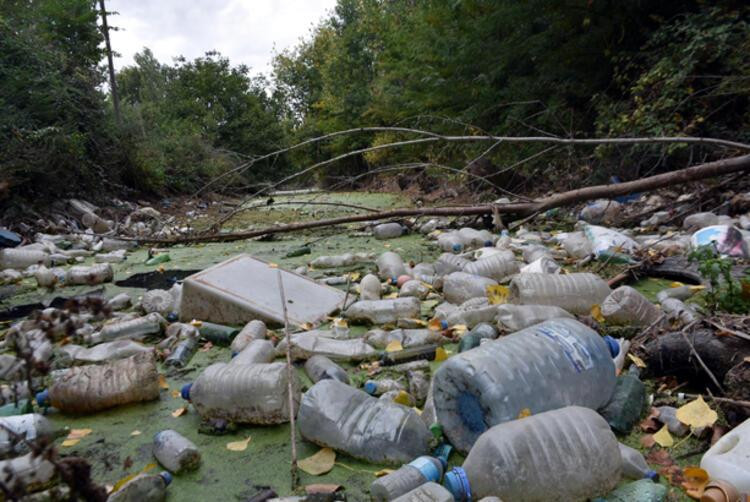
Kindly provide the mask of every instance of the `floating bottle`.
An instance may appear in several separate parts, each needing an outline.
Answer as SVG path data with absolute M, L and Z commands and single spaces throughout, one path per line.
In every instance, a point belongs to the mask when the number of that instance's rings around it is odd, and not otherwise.
M 622 476 L 632 479 L 640 479 L 647 478 L 653 481 L 658 481 L 659 475 L 649 467 L 643 455 L 638 451 L 622 443 L 618 443 L 622 464 Z
M 519 273 L 519 266 L 515 259 L 508 260 L 504 254 L 498 253 L 485 258 L 482 258 L 474 262 L 469 262 L 462 270 L 467 273 L 479 276 L 487 277 L 499 282 L 504 280 L 510 276 Z
M 497 306 L 496 316 L 498 328 L 510 331 L 517 331 L 548 320 L 556 318 L 573 318 L 573 315 L 560 307 L 544 305 L 522 305 L 505 304 Z
M 443 474 L 443 465 L 438 459 L 428 456 L 421 456 L 404 465 L 395 471 L 390 473 L 375 480 L 370 487 L 370 495 L 375 501 L 384 502 L 390 501 L 428 482 L 439 482 Z
M 658 320 L 661 314 L 658 308 L 640 293 L 636 290 L 629 286 L 621 286 L 611 292 L 601 304 L 601 314 L 609 323 L 618 324 L 625 324 L 639 326 L 649 326 Z
M 253 340 L 239 353 L 232 357 L 230 364 L 245 364 L 268 363 L 272 362 L 276 356 L 275 348 L 269 340 Z
M 344 339 L 332 338 L 333 332 L 311 331 L 291 335 L 292 342 L 291 355 L 294 360 L 307 359 L 315 355 L 322 355 L 336 361 L 358 361 L 376 358 L 379 352 L 360 338 Z M 286 354 L 287 339 L 283 338 L 276 347 L 276 353 L 280 356 Z
M 454 502 L 454 497 L 450 492 L 440 485 L 434 482 L 428 482 L 393 500 L 393 502 Z
M 459 345 L 458 352 L 463 352 L 479 346 L 482 339 L 492 339 L 497 338 L 498 333 L 496 328 L 490 324 L 485 323 L 478 324 L 468 332 L 462 336 Z
M 390 352 L 383 352 L 380 359 L 380 363 L 385 366 L 391 366 L 412 361 L 423 360 L 435 360 L 438 347 L 437 345 L 426 345 Z
M 402 275 L 406 274 L 406 269 L 402 259 L 398 254 L 390 251 L 388 251 L 383 253 L 377 258 L 376 263 L 378 270 L 378 274 L 382 280 L 386 280 L 390 279 L 395 283 L 397 278 Z
M 405 228 L 399 223 L 391 222 L 393 223 L 385 223 L 377 225 L 373 228 L 373 234 L 376 239 L 383 240 L 399 237 L 404 233 Z
M 380 300 L 382 288 L 380 281 L 374 274 L 367 274 L 362 279 L 359 284 L 360 300 Z
M 69 285 L 93 285 L 112 281 L 114 276 L 114 272 L 110 263 L 98 264 L 90 266 L 73 266 L 67 271 L 65 283 Z
M 46 266 L 50 266 L 50 258 L 47 252 L 36 249 L 27 249 L 25 246 L 20 248 L 10 248 L 0 249 L 0 270 L 5 269 L 12 269 L 23 270 L 33 265 L 42 264 Z
M 5 456 L 14 453 L 21 453 L 28 450 L 28 443 L 32 443 L 38 439 L 47 438 L 52 438 L 56 435 L 57 430 L 53 424 L 44 416 L 34 413 L 19 415 L 0 418 L 0 455 Z
M 261 340 L 266 338 L 267 334 L 267 328 L 264 322 L 260 320 L 252 320 L 244 326 L 240 332 L 233 339 L 230 347 L 233 354 L 236 354 L 240 352 L 253 340 Z
M 96 344 L 106 342 L 110 342 L 119 339 L 132 339 L 139 340 L 151 335 L 161 334 L 167 322 L 159 313 L 152 313 L 145 316 L 125 321 L 112 322 L 104 325 L 100 331 L 90 336 L 86 341 L 91 344 Z
M 314 355 L 307 360 L 304 366 L 305 371 L 312 382 L 316 383 L 321 380 L 328 379 L 334 379 L 346 384 L 350 383 L 349 377 L 346 371 L 338 365 L 325 356 L 321 355 Z
M 178 473 L 197 469 L 201 460 L 201 456 L 199 451 L 195 444 L 174 430 L 168 429 L 156 433 L 154 437 L 153 454 L 160 464 L 169 471 L 173 473 Z
M 400 391 L 405 390 L 405 386 L 401 383 L 392 379 L 384 379 L 380 380 L 368 380 L 363 387 L 363 390 L 369 394 L 375 396 L 379 396 L 387 392 L 394 391 Z
M 446 301 L 455 304 L 461 304 L 470 299 L 486 297 L 488 287 L 497 285 L 496 281 L 492 279 L 463 272 L 452 272 L 444 278 L 442 289 Z
M 527 305 L 550 305 L 560 307 L 573 314 L 588 315 L 593 305 L 601 305 L 611 291 L 607 283 L 596 274 L 588 273 L 573 273 L 569 274 L 520 274 L 510 281 L 510 295 L 512 303 Z
M 102 343 L 89 348 L 78 345 L 70 344 L 61 347 L 61 351 L 71 358 L 73 364 L 82 364 L 101 363 L 114 360 L 126 358 L 141 353 L 153 353 L 153 348 L 134 341 L 125 339 Z
M 118 490 L 109 495 L 106 502 L 163 502 L 167 496 L 167 486 L 173 481 L 170 472 L 164 471 L 158 474 L 141 474 L 123 484 Z
M 183 368 L 188 364 L 196 352 L 198 347 L 198 339 L 190 337 L 179 341 L 168 357 L 164 361 L 165 366 L 169 366 L 177 368 Z
M 418 298 L 411 297 L 400 298 L 368 301 L 366 300 L 361 300 L 351 305 L 345 312 L 345 316 L 352 321 L 363 321 L 375 324 L 379 324 L 394 323 L 403 318 L 416 318 L 420 316 L 421 304 Z
M 225 347 L 230 346 L 235 337 L 240 333 L 240 329 L 234 327 L 203 321 L 198 328 L 201 337 L 215 345 Z

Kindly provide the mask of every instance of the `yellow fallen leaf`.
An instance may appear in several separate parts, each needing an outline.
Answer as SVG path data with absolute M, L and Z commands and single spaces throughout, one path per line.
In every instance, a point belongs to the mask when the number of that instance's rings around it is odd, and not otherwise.
M 436 362 L 440 362 L 445 361 L 448 357 L 448 355 L 445 349 L 441 347 L 438 347 L 435 352 L 435 360 Z
M 675 281 L 670 283 L 670 288 L 678 288 L 684 286 L 684 283 L 677 281 Z
M 160 273 L 164 273 L 166 270 L 165 266 L 164 265 L 160 265 L 157 267 L 157 271 Z
M 181 407 L 174 411 L 173 411 L 171 415 L 176 418 L 181 416 L 185 414 L 187 411 L 187 407 Z
M 136 477 L 151 470 L 156 467 L 156 463 L 148 463 L 141 471 L 130 474 L 119 480 L 114 485 L 109 492 L 110 494 L 118 490 L 126 483 Z
M 313 325 L 311 323 L 307 322 L 300 325 L 300 329 L 301 328 L 306 331 L 309 331 L 313 329 Z
M 270 261 L 268 265 L 270 269 L 271 268 L 274 269 L 278 268 L 278 264 L 271 262 Z
M 639 357 L 633 354 L 628 353 L 627 355 L 628 357 L 637 367 L 642 368 L 646 368 L 646 363 Z
M 393 402 L 406 406 L 410 406 L 409 405 L 412 400 L 411 397 L 406 391 L 402 390 L 401 390 L 393 400 Z
M 394 299 L 398 298 L 399 293 L 397 292 L 393 292 L 393 293 L 386 295 L 382 298 L 387 299 Z
M 174 389 L 171 393 L 172 398 L 180 398 L 181 396 L 180 390 Z
M 599 323 L 604 323 L 605 319 L 601 312 L 601 308 L 599 304 L 595 304 L 591 307 L 590 311 L 591 317 Z
M 688 288 L 694 293 L 700 292 L 706 288 L 706 286 L 702 285 L 693 285 Z
M 459 335 L 462 335 L 468 331 L 468 327 L 464 324 L 459 324 L 450 327 L 451 331 Z
M 70 447 L 75 445 L 80 442 L 80 439 L 67 439 L 63 441 L 62 446 L 63 447 Z
M 377 477 L 382 477 L 387 475 L 393 472 L 395 472 L 394 469 L 391 469 L 385 468 L 375 472 L 374 475 Z
M 390 248 L 392 246 L 388 243 L 384 243 L 384 247 L 386 248 Z
M 665 424 L 657 433 L 653 434 L 653 438 L 657 444 L 661 446 L 666 448 L 670 447 L 674 445 L 674 440 L 669 432 L 668 428 Z
M 353 273 L 349 273 L 348 276 L 351 282 L 355 282 L 358 281 L 361 275 L 359 272 L 351 272 Z
M 199 320 L 194 319 L 189 323 L 194 327 L 198 328 L 202 327 L 203 322 Z
M 436 318 L 432 318 L 428 323 L 428 328 L 433 331 L 440 331 L 443 329 L 441 320 Z
M 317 453 L 298 462 L 298 467 L 305 472 L 315 476 L 324 474 L 330 471 L 334 466 L 336 455 L 335 451 L 330 448 L 323 448 L 317 452 Z
M 339 328 L 347 328 L 348 324 L 346 320 L 342 318 L 334 318 L 333 323 L 334 327 Z
M 709 475 L 704 469 L 694 466 L 685 467 L 682 472 L 685 479 L 681 484 L 689 496 L 696 499 L 701 499 L 705 488 L 709 481 Z
M 66 438 L 71 440 L 74 439 L 80 439 L 87 436 L 88 435 L 92 432 L 92 429 L 88 428 L 83 428 L 85 429 L 72 429 Z
M 246 450 L 251 440 L 249 435 L 246 439 L 238 441 L 227 443 L 226 448 L 231 451 L 242 451 Z
M 423 412 L 422 410 L 416 407 L 412 407 L 412 408 L 417 414 L 421 416 Z
M 138 430 L 135 430 L 131 432 L 130 436 L 138 436 L 142 434 L 142 432 Z
M 394 352 L 398 351 L 403 350 L 403 347 L 400 341 L 396 340 L 394 340 L 389 343 L 388 344 L 385 349 L 386 352 Z
M 528 408 L 524 408 L 519 412 L 518 419 L 520 419 L 528 417 L 532 415 L 531 410 Z
M 676 414 L 677 419 L 684 424 L 696 428 L 712 426 L 718 420 L 718 414 L 707 405 L 701 395 L 695 400 L 677 409 Z
M 161 374 L 158 375 L 158 379 L 159 387 L 162 389 L 169 389 L 169 386 L 166 379 L 165 375 Z
M 494 305 L 499 304 L 503 304 L 507 303 L 510 295 L 510 291 L 508 287 L 500 285 L 496 285 L 492 286 L 487 286 L 486 293 L 490 303 Z
M 409 318 L 411 319 L 406 319 L 416 325 L 424 327 L 426 327 L 428 326 L 428 322 L 423 320 L 414 318 Z

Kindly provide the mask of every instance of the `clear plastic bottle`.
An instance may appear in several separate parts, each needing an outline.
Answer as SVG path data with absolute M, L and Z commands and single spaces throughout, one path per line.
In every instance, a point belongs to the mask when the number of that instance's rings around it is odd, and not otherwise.
M 520 273 L 525 274 L 531 273 L 552 274 L 559 274 L 562 270 L 559 264 L 555 260 L 548 256 L 543 256 L 520 268 Z
M 65 283 L 71 285 L 93 285 L 112 281 L 114 276 L 114 272 L 110 263 L 106 263 L 89 266 L 73 266 L 67 271 Z
M 621 474 L 621 461 L 617 440 L 604 419 L 591 409 L 571 406 L 496 425 L 480 436 L 462 466 L 446 473 L 444 485 L 454 496 L 457 502 L 479 499 L 485 496 L 495 496 L 508 501 L 546 502 L 550 500 L 581 501 L 608 493 L 618 484 Z
M 443 293 L 446 301 L 455 304 L 460 304 L 472 298 L 483 297 L 487 297 L 487 286 L 497 286 L 496 280 L 463 272 L 454 272 L 444 277 L 443 288 Z
M 544 305 L 524 305 L 504 304 L 497 306 L 497 315 L 496 317 L 498 328 L 502 330 L 517 331 L 541 322 L 556 318 L 573 318 L 572 314 L 559 307 Z
M 101 365 L 92 365 L 70 368 L 52 383 L 49 389 L 37 394 L 37 401 L 41 406 L 49 404 L 62 412 L 78 414 L 87 414 L 121 405 L 158 399 L 159 395 L 158 373 L 153 353 L 143 353 Z
M 443 474 L 443 464 L 436 458 L 428 456 L 421 456 L 406 464 L 395 471 L 390 473 L 375 480 L 370 487 L 370 494 L 373 500 L 380 502 L 388 502 L 428 482 L 439 482 Z
M 454 502 L 453 496 L 450 492 L 440 485 L 434 482 L 428 482 L 393 500 L 393 502 Z
M 491 305 L 486 298 L 474 298 L 474 300 L 483 300 L 483 304 L 479 306 L 466 308 L 463 305 L 458 309 L 447 316 L 444 323 L 440 323 L 443 330 L 456 325 L 464 325 L 468 328 L 471 329 L 482 323 L 487 323 L 494 322 L 497 316 L 499 305 Z
M 126 358 L 141 353 L 153 353 L 153 348 L 131 340 L 124 339 L 100 344 L 88 348 L 78 345 L 70 344 L 62 346 L 61 350 L 69 356 L 74 364 L 82 364 L 101 363 L 113 360 Z
M 495 339 L 498 335 L 497 329 L 489 323 L 479 323 L 467 333 L 462 336 L 459 343 L 458 352 L 463 352 L 479 346 L 482 339 Z
M 372 262 L 373 256 L 366 253 L 346 253 L 341 255 L 327 256 L 321 256 L 313 260 L 310 264 L 313 268 L 320 269 L 335 268 L 351 266 L 360 263 Z
M 571 258 L 582 259 L 592 255 L 593 249 L 589 240 L 582 231 L 576 231 L 568 234 L 562 241 L 562 245 L 566 252 Z
M 488 428 L 500 423 L 515 419 L 526 409 L 533 414 L 570 405 L 577 405 L 597 409 L 608 403 L 616 385 L 615 369 L 609 344 L 597 333 L 574 319 L 553 319 L 483 344 L 476 348 L 451 357 L 440 366 L 433 379 L 434 400 L 438 421 L 442 424 L 446 436 L 458 451 L 467 453 L 478 436 Z
M 653 481 L 657 482 L 660 475 L 649 467 L 643 455 L 638 451 L 622 443 L 618 443 L 620 454 L 622 461 L 622 476 L 632 479 L 640 479 L 647 478 Z
M 494 245 L 498 238 L 499 237 L 486 230 L 478 230 L 468 227 L 464 227 L 458 230 L 458 234 L 464 241 L 466 246 L 472 248 L 489 247 Z
M 37 281 L 38 287 L 53 288 L 58 282 L 58 278 L 54 271 L 42 265 L 35 271 L 34 276 Z
M 400 237 L 404 232 L 404 227 L 398 223 L 393 222 L 391 223 L 385 223 L 377 225 L 373 228 L 373 234 L 376 239 L 383 240 L 395 238 Z
M 198 339 L 190 337 L 179 341 L 168 357 L 164 361 L 165 366 L 171 366 L 177 368 L 183 368 L 188 364 L 196 352 L 198 347 Z
M 443 253 L 437 259 L 434 266 L 436 275 L 446 275 L 452 272 L 461 271 L 472 262 L 465 257 L 448 253 Z
M 235 365 L 223 363 L 216 363 L 207 367 L 192 384 L 185 385 L 182 390 L 182 397 L 191 402 L 202 418 L 222 419 L 237 423 L 259 424 L 263 425 L 285 423 L 289 421 L 289 375 L 285 363 L 278 363 L 243 365 Z M 297 372 L 293 373 L 292 389 L 294 406 L 298 406 L 300 393 Z
M 363 385 L 363 390 L 369 394 L 375 396 L 379 396 L 387 392 L 405 390 L 405 385 L 393 379 L 383 379 L 381 380 L 369 380 Z
M 0 269 L 11 269 L 22 270 L 32 265 L 42 264 L 48 266 L 50 265 L 50 258 L 47 252 L 35 249 L 28 249 L 23 247 L 19 248 L 10 248 L 0 249 Z
M 383 280 L 391 279 L 395 283 L 397 278 L 402 275 L 406 274 L 406 268 L 402 259 L 398 254 L 390 251 L 382 253 L 377 259 L 376 262 L 379 277 Z
M 97 263 L 123 263 L 126 259 L 126 255 L 124 250 L 107 253 L 100 253 L 95 255 L 94 260 Z
M 425 299 L 430 292 L 432 290 L 419 280 L 407 280 L 400 288 L 399 293 L 399 297 L 413 297 L 417 298 L 421 300 Z
M 362 391 L 332 379 L 326 379 L 318 382 L 304 394 L 300 406 L 297 421 L 302 437 L 311 442 L 345 452 L 353 457 L 379 464 L 402 464 L 428 452 L 431 436 L 430 432 L 414 410 L 389 401 L 379 400 Z
M 253 340 L 239 353 L 233 356 L 229 364 L 237 365 L 263 363 L 270 363 L 276 358 L 276 352 L 272 343 L 268 340 Z
M 510 281 L 510 296 L 513 303 L 529 305 L 549 305 L 561 307 L 571 313 L 585 315 L 589 314 L 592 307 L 601 304 L 611 291 L 607 283 L 597 275 L 590 273 L 574 273 L 561 275 L 551 274 L 520 274 Z
M 91 344 L 95 344 L 112 341 L 120 339 L 133 339 L 137 340 L 142 339 L 150 335 L 160 334 L 168 322 L 158 313 L 152 313 L 145 316 L 125 321 L 115 322 L 105 324 L 99 332 L 91 336 L 87 341 Z
M 201 456 L 199 451 L 194 443 L 177 432 L 170 429 L 157 432 L 154 437 L 153 450 L 154 456 L 161 465 L 169 471 L 176 474 L 197 469 L 201 461 Z
M 326 379 L 334 379 L 346 384 L 350 383 L 349 377 L 346 371 L 338 365 L 325 356 L 321 355 L 314 355 L 307 360 L 304 366 L 305 372 L 313 383 Z
M 519 266 L 515 259 L 508 260 L 504 253 L 498 253 L 467 264 L 463 269 L 464 272 L 478 276 L 487 277 L 496 281 L 500 282 L 512 275 L 519 273 Z
M 467 247 L 467 241 L 456 231 L 452 231 L 439 234 L 437 240 L 438 247 L 442 250 L 447 252 L 460 253 Z
M 658 308 L 640 293 L 636 290 L 629 286 L 621 286 L 611 292 L 601 304 L 601 313 L 608 322 L 616 324 L 626 324 L 640 326 L 649 326 L 658 320 L 661 314 Z
M 694 286 L 678 286 L 680 287 L 668 288 L 663 290 L 657 293 L 657 299 L 660 303 L 669 298 L 673 298 L 679 300 L 684 301 L 690 298 L 695 292 L 699 288 Z
M 165 471 L 158 474 L 141 474 L 123 484 L 118 490 L 109 495 L 106 502 L 163 502 L 167 496 L 167 486 L 172 482 L 172 475 Z
M 545 257 L 553 259 L 552 253 L 550 249 L 543 245 L 535 244 L 531 244 L 523 247 L 522 251 L 522 255 L 524 260 L 528 265 L 540 259 Z
M 670 433 L 676 436 L 681 437 L 685 436 L 690 431 L 690 427 L 682 423 L 676 416 L 677 408 L 670 406 L 661 406 L 656 408 L 659 413 L 657 419 L 664 425 L 666 425 Z
M 698 315 L 692 307 L 675 298 L 667 298 L 662 300 L 660 304 L 663 310 L 667 315 L 668 319 L 673 320 L 678 320 L 684 324 L 689 324 L 698 319 Z
M 6 487 L 21 488 L 27 495 L 34 492 L 48 487 L 54 483 L 57 470 L 54 464 L 47 459 L 45 455 L 41 455 L 34 452 L 30 452 L 26 454 L 12 459 L 0 460 L 0 472 L 2 472 L 2 480 Z M 28 500 L 28 497 L 24 497 L 23 500 Z
M 377 357 L 378 353 L 375 349 L 360 338 L 346 339 L 335 339 L 333 332 L 315 331 L 292 334 L 292 340 L 291 357 L 296 360 L 308 359 L 315 355 L 323 355 L 335 361 L 360 361 Z M 276 347 L 276 354 L 280 356 L 286 354 L 287 339 L 283 338 Z
M 267 334 L 267 328 L 264 322 L 260 320 L 252 320 L 246 324 L 243 328 L 234 338 L 230 346 L 232 353 L 236 354 L 240 352 L 253 340 L 261 340 L 266 338 Z
M 129 308 L 132 304 L 130 296 L 126 293 L 121 293 L 108 300 L 107 305 L 111 310 L 118 311 L 123 310 Z
M 380 281 L 376 275 L 372 274 L 366 274 L 359 283 L 360 300 L 380 300 L 382 288 Z
M 418 298 L 410 297 L 403 298 L 376 300 L 361 300 L 351 305 L 345 312 L 345 316 L 352 321 L 363 321 L 375 324 L 379 324 L 394 323 L 403 318 L 418 318 L 421 310 L 421 303 Z
M 4 456 L 14 453 L 20 453 L 28 451 L 28 443 L 32 443 L 38 439 L 47 438 L 52 438 L 56 435 L 57 430 L 53 424 L 46 418 L 40 414 L 32 413 L 18 415 L 0 418 L 0 455 Z
M 418 406 L 422 406 L 426 400 L 430 385 L 430 380 L 428 376 L 424 371 L 416 370 L 407 371 L 408 387 L 409 393 L 413 396 Z

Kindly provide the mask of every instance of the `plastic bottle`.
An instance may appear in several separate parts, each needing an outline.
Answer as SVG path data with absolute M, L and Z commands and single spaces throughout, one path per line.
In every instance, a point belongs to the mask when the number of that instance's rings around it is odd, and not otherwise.
M 438 234 L 437 241 L 438 247 L 442 250 L 447 252 L 460 253 L 466 248 L 466 243 L 464 238 L 456 231 L 449 232 Z
M 430 379 L 424 371 L 415 370 L 407 371 L 408 386 L 409 392 L 414 398 L 418 406 L 421 406 L 426 400 L 430 385 Z
M 400 319 L 405 318 L 416 318 L 420 316 L 421 304 L 418 298 L 411 297 L 406 297 L 402 298 L 377 300 L 361 300 L 351 305 L 345 312 L 345 316 L 352 321 L 363 321 L 375 324 L 379 324 L 394 323 Z
M 54 483 L 57 470 L 54 464 L 48 460 L 45 456 L 34 452 L 30 452 L 25 455 L 10 459 L 0 460 L 0 471 L 2 474 L 2 480 L 5 486 L 15 488 L 17 487 L 23 489 L 26 494 L 42 490 L 48 487 Z M 24 497 L 23 500 L 28 500 L 28 497 Z
M 600 410 L 600 413 L 615 431 L 624 434 L 628 434 L 634 425 L 639 421 L 646 403 L 646 390 L 645 386 L 637 376 L 629 374 L 623 374 L 617 378 L 615 389 L 610 402 Z
M 49 389 L 41 392 L 35 397 L 41 406 L 51 405 L 64 413 L 87 414 L 121 405 L 137 402 L 153 400 L 159 398 L 159 389 L 158 374 L 153 353 L 144 353 L 101 365 L 91 365 L 71 368 L 53 382 Z
M 163 502 L 167 496 L 167 486 L 172 482 L 172 475 L 165 471 L 158 474 L 141 474 L 130 480 L 124 484 L 107 498 L 107 502 Z
M 638 451 L 622 443 L 618 443 L 620 454 L 622 461 L 622 476 L 632 479 L 640 479 L 647 478 L 657 483 L 659 474 L 650 468 L 642 454 Z
M 505 304 L 497 306 L 496 313 L 497 325 L 499 329 L 515 331 L 555 318 L 573 318 L 573 316 L 565 310 L 557 306 L 537 305 L 522 305 Z
M 522 254 L 524 260 L 528 265 L 542 258 L 548 258 L 553 259 L 552 253 L 550 249 L 543 245 L 535 244 L 531 244 L 523 247 Z
M 252 320 L 244 326 L 240 332 L 233 339 L 230 346 L 232 354 L 236 354 L 240 352 L 253 340 L 261 340 L 266 338 L 267 334 L 267 328 L 264 322 L 260 320 Z
M 320 381 L 304 394 L 300 405 L 297 421 L 302 437 L 316 444 L 342 451 L 356 458 L 378 464 L 402 464 L 428 452 L 431 434 L 414 410 L 385 400 L 379 400 L 359 390 L 335 380 L 327 379 Z
M 70 285 L 93 285 L 112 281 L 114 276 L 114 272 L 110 263 L 98 264 L 90 266 L 72 266 L 67 272 L 65 282 Z
M 609 345 L 599 334 L 574 319 L 554 319 L 525 329 L 451 357 L 440 366 L 433 379 L 433 391 L 437 417 L 451 443 L 461 452 L 467 452 L 478 436 L 488 428 L 500 423 L 515 419 L 526 409 L 533 414 L 575 404 L 598 410 L 610 400 L 616 384 L 615 370 Z
M 234 327 L 203 321 L 198 328 L 201 337 L 215 345 L 220 346 L 230 346 L 235 337 L 239 334 L 240 330 Z
M 401 383 L 392 379 L 384 379 L 380 380 L 369 380 L 363 385 L 363 390 L 369 394 L 375 396 L 379 396 L 387 392 L 405 390 L 405 386 Z
M 462 272 L 454 272 L 444 277 L 443 288 L 443 292 L 445 300 L 454 304 L 460 304 L 472 298 L 487 296 L 487 286 L 497 286 L 497 281 L 492 279 Z
M 322 355 L 314 355 L 307 360 L 304 366 L 305 372 L 313 383 L 326 379 L 334 379 L 346 384 L 350 383 L 349 377 L 346 371 L 328 358 Z
M 168 314 L 174 310 L 174 300 L 169 291 L 158 289 L 146 291 L 141 299 L 141 308 L 146 314 L 154 312 L 158 313 L 164 316 Z
M 124 339 L 99 344 L 89 348 L 78 345 L 70 344 L 61 347 L 61 351 L 69 356 L 74 364 L 80 364 L 101 363 L 113 360 L 126 358 L 141 353 L 153 353 L 153 348 L 131 340 Z
M 545 274 L 520 274 L 510 281 L 510 297 L 513 303 L 529 305 L 550 305 L 560 307 L 574 314 L 588 315 L 593 305 L 600 305 L 611 291 L 607 283 L 598 276 L 591 273 L 574 273 L 565 275 Z
M 195 338 L 188 338 L 179 342 L 164 362 L 165 366 L 169 366 L 177 368 L 183 368 L 188 364 L 196 352 L 198 347 L 198 340 Z
M 590 241 L 588 239 L 582 231 L 569 233 L 562 241 L 562 245 L 566 252 L 571 258 L 578 259 L 582 259 L 591 255 L 593 251 Z
M 478 324 L 462 337 L 459 343 L 458 352 L 463 352 L 479 346 L 482 339 L 492 339 L 497 338 L 498 333 L 495 327 L 488 323 L 482 323 Z
M 423 360 L 428 360 L 433 361 L 436 357 L 437 345 L 428 345 L 424 346 L 414 347 L 391 352 L 384 352 L 381 356 L 380 363 L 385 366 L 391 366 L 412 361 Z
M 0 418 L 0 455 L 4 456 L 14 453 L 20 453 L 28 450 L 28 446 L 24 441 L 30 443 L 42 438 L 51 438 L 56 435 L 57 429 L 48 419 L 41 415 L 34 413 L 19 415 Z
M 393 222 L 391 223 L 385 223 L 377 225 L 373 228 L 373 234 L 376 239 L 383 240 L 395 238 L 400 237 L 404 232 L 404 227 L 398 223 Z
M 402 259 L 398 254 L 390 251 L 382 253 L 377 259 L 376 262 L 379 277 L 383 280 L 391 279 L 395 284 L 397 277 L 406 274 L 406 269 Z
M 130 296 L 126 293 L 121 293 L 108 300 L 107 305 L 111 310 L 118 311 L 126 309 L 130 307 L 132 302 Z
M 545 502 L 551 500 L 579 501 L 608 493 L 618 484 L 621 474 L 621 462 L 617 440 L 604 419 L 591 409 L 573 406 L 545 412 L 494 426 L 479 437 L 461 467 L 454 468 L 446 474 L 444 484 L 459 502 L 494 496 L 511 501 Z
M 201 460 L 201 456 L 199 451 L 195 444 L 174 430 L 168 429 L 156 433 L 154 437 L 153 454 L 160 464 L 169 471 L 176 474 L 197 469 Z
M 684 286 L 669 288 L 662 290 L 657 293 L 657 301 L 660 303 L 669 298 L 673 298 L 679 300 L 684 301 L 690 298 L 697 291 L 699 287 L 693 286 L 688 286 L 684 285 Z
M 525 266 L 520 268 L 520 273 L 525 274 L 531 273 L 552 274 L 559 274 L 562 270 L 559 264 L 553 259 L 548 256 L 543 256 Z
M 654 482 L 648 479 L 643 479 L 622 485 L 602 499 L 595 499 L 595 502 L 664 502 L 668 491 L 666 486 Z M 736 501 L 726 501 L 730 502 Z
M 323 269 L 345 267 L 355 265 L 359 263 L 363 263 L 372 262 L 373 258 L 372 254 L 362 253 L 346 253 L 341 255 L 327 256 L 320 256 L 313 260 L 310 264 L 313 268 L 319 269 Z
M 130 320 L 105 324 L 102 328 L 99 333 L 91 336 L 87 341 L 92 344 L 114 341 L 118 339 L 142 339 L 150 335 L 160 334 L 167 323 L 165 319 L 158 313 L 152 313 L 145 316 Z
M 448 253 L 443 253 L 437 259 L 434 266 L 436 275 L 446 275 L 452 272 L 461 271 L 472 262 L 465 257 Z
M 661 313 L 657 307 L 636 290 L 629 286 L 621 286 L 611 292 L 601 304 L 601 313 L 609 323 L 620 324 L 626 324 L 640 326 L 650 326 L 659 319 Z
M 370 495 L 375 501 L 384 502 L 390 501 L 428 482 L 440 482 L 443 474 L 443 464 L 436 458 L 428 456 L 421 456 L 404 465 L 395 471 L 390 473 L 375 480 L 370 487 Z
M 494 322 L 497 316 L 498 309 L 498 305 L 491 305 L 486 298 L 476 298 L 473 300 L 484 300 L 484 305 L 468 308 L 460 307 L 448 315 L 441 324 L 441 329 L 447 329 L 452 326 L 459 325 L 464 325 L 468 328 L 471 329 L 481 323 L 487 323 Z
M 121 251 L 116 251 L 108 253 L 100 253 L 95 255 L 94 260 L 97 263 L 123 263 L 126 259 L 125 251 L 123 250 Z
M 679 420 L 676 415 L 677 408 L 670 406 L 661 406 L 656 408 L 659 414 L 657 418 L 662 424 L 666 425 L 670 433 L 679 437 L 685 436 L 689 432 L 690 428 Z
M 380 281 L 374 274 L 366 274 L 359 283 L 360 300 L 380 300 L 382 288 Z
M 232 357 L 230 364 L 243 364 L 272 363 L 276 356 L 275 348 L 272 343 L 268 340 L 253 340 L 239 353 Z
M 728 482 L 736 488 L 741 494 L 750 495 L 750 465 L 747 460 L 750 455 L 750 419 L 748 419 L 720 438 L 704 455 L 699 466 L 707 471 L 711 478 Z
M 425 284 L 418 280 L 410 280 L 401 285 L 399 293 L 399 297 L 414 297 L 422 300 L 425 299 L 431 290 Z
M 207 367 L 192 384 L 185 385 L 182 390 L 182 397 L 191 402 L 202 418 L 218 418 L 237 423 L 260 424 L 276 424 L 288 422 L 290 414 L 289 405 L 288 372 L 284 363 L 278 363 L 243 365 L 235 365 L 223 363 L 216 363 Z M 299 402 L 299 381 L 295 371 L 292 383 L 293 402 L 296 409 Z
M 504 280 L 510 276 L 519 273 L 519 266 L 515 259 L 508 260 L 505 254 L 498 253 L 467 264 L 463 269 L 464 272 L 475 275 L 489 278 L 499 282 Z
M 486 230 L 478 230 L 468 227 L 464 227 L 458 230 L 458 234 L 464 241 L 468 247 L 474 248 L 495 246 L 494 245 L 497 240 L 499 238 Z
M 455 502 L 452 494 L 440 485 L 434 482 L 428 482 L 393 500 L 393 502 Z
M 359 338 L 347 339 L 335 339 L 333 332 L 311 331 L 294 334 L 291 338 L 292 340 L 291 357 L 296 360 L 307 359 L 315 355 L 323 355 L 335 361 L 358 361 L 375 358 L 378 353 L 375 349 Z M 284 337 L 276 347 L 276 355 L 282 355 L 286 354 L 287 341 Z
M 40 250 L 32 249 L 26 249 L 26 247 L 20 248 L 10 248 L 0 249 L 0 269 L 13 269 L 22 270 L 32 265 L 41 264 L 48 266 L 50 265 L 50 258 L 48 253 Z
M 171 259 L 170 255 L 166 253 L 161 253 L 156 255 L 155 255 L 145 261 L 145 265 L 151 266 L 169 262 Z
M 668 298 L 661 301 L 661 306 L 663 310 L 667 315 L 669 320 L 679 320 L 684 324 L 689 324 L 698 319 L 698 315 L 693 308 L 689 306 L 680 300 L 673 298 Z

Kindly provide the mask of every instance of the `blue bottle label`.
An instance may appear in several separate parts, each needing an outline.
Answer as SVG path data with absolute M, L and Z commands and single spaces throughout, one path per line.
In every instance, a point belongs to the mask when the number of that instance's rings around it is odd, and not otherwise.
M 578 373 L 591 369 L 594 365 L 593 358 L 590 352 L 572 333 L 562 326 L 558 326 L 553 329 L 548 327 L 539 327 L 538 332 L 558 344 L 568 360 Z
M 424 478 L 429 481 L 438 482 L 440 478 L 441 474 L 435 464 L 426 457 L 419 457 L 408 464 L 416 468 L 420 471 Z

